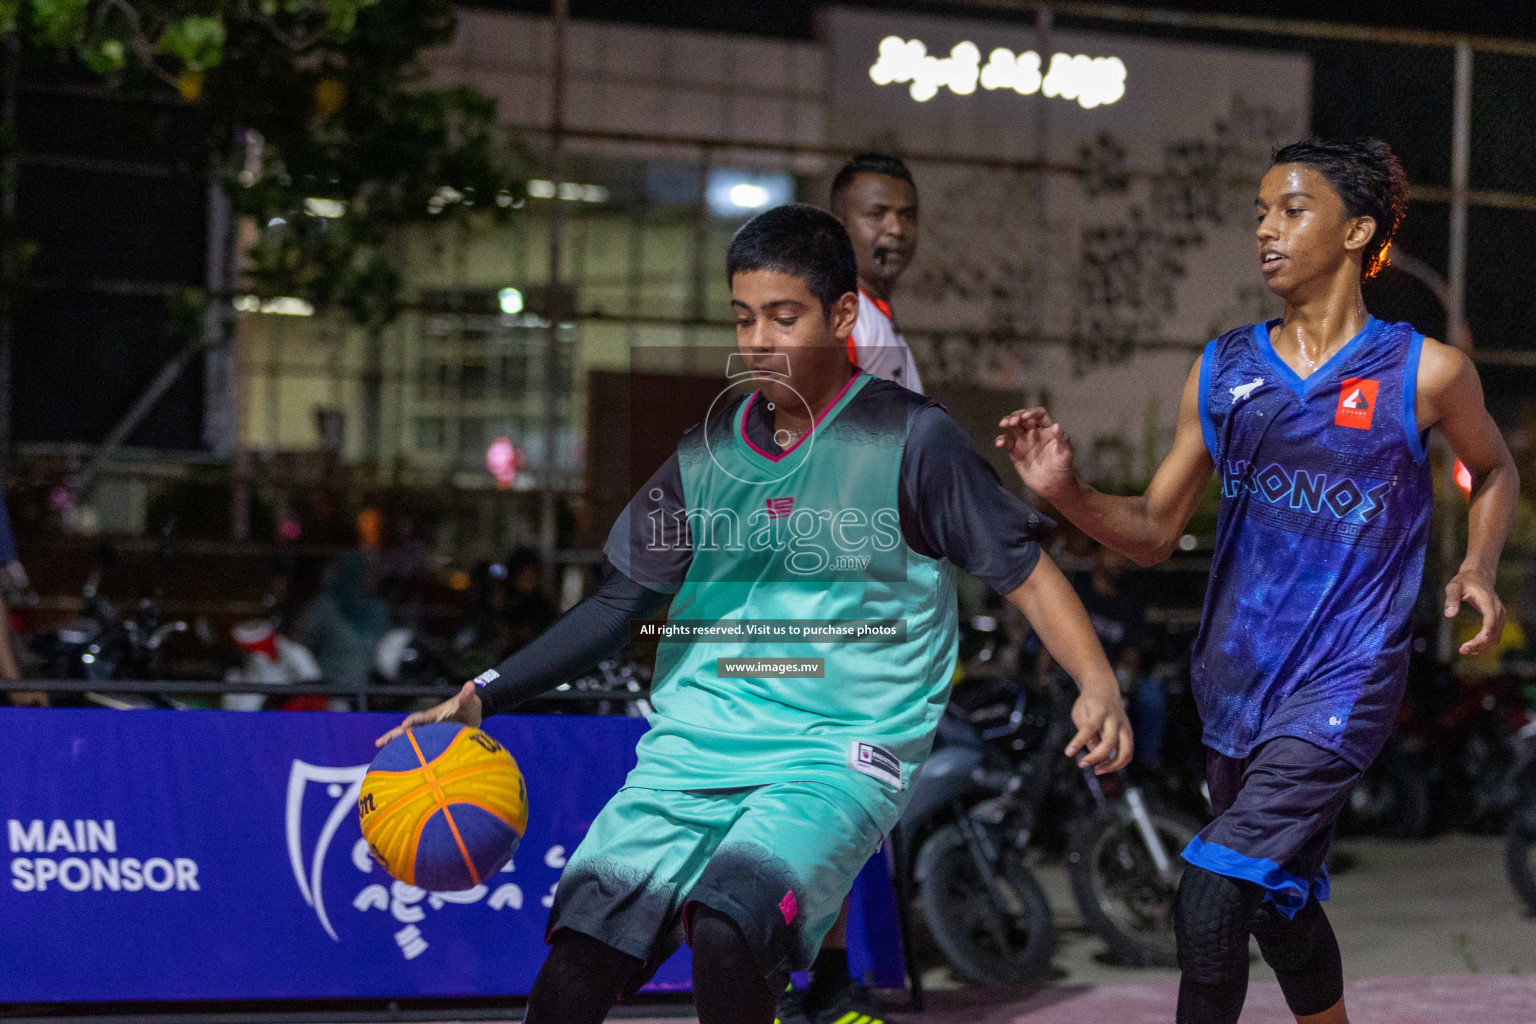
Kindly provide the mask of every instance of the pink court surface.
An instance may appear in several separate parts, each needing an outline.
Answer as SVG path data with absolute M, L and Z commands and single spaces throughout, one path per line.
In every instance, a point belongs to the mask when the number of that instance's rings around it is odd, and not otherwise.
M 892 1015 L 906 1024 L 1163 1024 L 1173 1022 L 1177 983 L 1161 982 L 1055 986 L 1032 994 L 947 992 L 931 995 L 926 1012 L 918 1014 L 891 1008 Z M 1352 1024 L 1530 1024 L 1536 1020 L 1536 976 L 1451 975 L 1435 977 L 1384 977 L 1348 983 L 1345 998 Z M 1254 982 L 1240 1024 L 1286 1024 L 1292 1020 L 1275 982 Z M 679 1018 L 645 1018 L 650 1024 L 678 1024 Z M 627 1024 L 638 1024 L 635 1018 L 627 1018 Z
M 1353 865 L 1338 874 L 1328 913 L 1346 953 L 1346 1000 L 1352 1024 L 1536 1024 L 1536 918 L 1524 916 L 1505 878 L 1501 837 L 1446 835 L 1424 842 L 1400 843 L 1378 840 L 1344 840 L 1340 845 Z M 1178 978 L 1174 971 L 1121 968 L 1104 963 L 1102 944 L 1078 919 L 1065 869 L 1043 864 L 1037 870 L 1059 924 L 1055 964 L 1060 980 L 1046 989 L 1008 991 L 968 989 L 941 966 L 924 971 L 929 994 L 925 1013 L 911 1013 L 893 1001 L 886 1010 L 902 1024 L 1173 1024 Z M 1241 1024 L 1292 1024 L 1272 974 L 1255 955 L 1252 984 Z M 626 1024 L 641 1015 L 660 1017 L 661 1011 L 633 1008 Z

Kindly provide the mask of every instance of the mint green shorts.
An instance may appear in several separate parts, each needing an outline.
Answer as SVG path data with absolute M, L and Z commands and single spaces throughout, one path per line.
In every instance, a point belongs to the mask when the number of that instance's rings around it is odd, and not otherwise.
M 605 806 L 564 868 L 545 935 L 570 927 L 644 961 L 652 971 L 673 953 L 689 925 L 689 907 L 701 903 L 731 918 L 742 929 L 765 978 L 809 967 L 862 866 L 879 847 L 884 831 L 852 796 L 829 784 L 801 781 L 735 789 L 695 791 L 623 788 Z

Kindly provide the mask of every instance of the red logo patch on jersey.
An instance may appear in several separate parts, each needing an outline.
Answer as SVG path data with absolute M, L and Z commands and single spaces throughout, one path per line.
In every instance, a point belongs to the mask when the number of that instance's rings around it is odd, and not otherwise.
M 769 519 L 789 517 L 792 511 L 794 498 L 790 497 L 770 498 L 765 499 Z
M 1358 429 L 1369 429 L 1372 424 L 1379 384 L 1376 380 L 1356 378 L 1342 380 L 1335 420 L 1336 425 Z

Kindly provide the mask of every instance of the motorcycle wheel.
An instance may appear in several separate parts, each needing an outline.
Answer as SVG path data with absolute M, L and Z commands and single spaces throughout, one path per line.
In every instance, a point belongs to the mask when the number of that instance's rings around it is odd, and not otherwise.
M 1014 855 L 1005 855 L 999 869 L 1021 905 L 1016 916 L 1000 906 L 985 884 L 968 847 L 961 842 L 952 845 L 935 859 L 921 884 L 920 905 L 931 935 L 951 964 L 973 983 L 995 986 L 1021 985 L 1040 978 L 1049 971 L 1054 942 L 1054 924 L 1046 896 L 1032 873 Z
M 1187 814 L 1150 804 L 1146 810 L 1171 860 L 1173 877 L 1164 883 L 1133 819 L 1109 808 L 1077 824 L 1072 830 L 1068 859 L 1074 895 L 1085 924 L 1102 938 L 1117 961 L 1129 966 L 1177 967 L 1174 927 L 1174 902 L 1184 863 L 1178 854 L 1199 831 L 1199 823 Z
M 1345 809 L 1343 830 L 1347 833 L 1361 833 L 1399 839 L 1417 839 L 1427 837 L 1430 831 L 1431 799 L 1429 783 L 1421 772 L 1401 769 L 1395 766 L 1374 768 L 1363 775 L 1352 792 Z
M 1536 915 L 1536 800 L 1516 812 L 1509 825 L 1506 842 L 1506 870 L 1512 886 L 1530 914 Z

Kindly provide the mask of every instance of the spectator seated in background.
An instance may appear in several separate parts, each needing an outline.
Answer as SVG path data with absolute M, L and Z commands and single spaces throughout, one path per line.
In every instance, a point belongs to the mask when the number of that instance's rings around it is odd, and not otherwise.
M 553 624 L 559 613 L 557 606 L 544 589 L 542 561 L 535 549 L 524 547 L 512 551 L 506 558 L 506 594 L 504 605 L 507 627 L 508 653 L 520 649 Z
M 312 651 L 321 668 L 323 680 L 328 687 L 352 689 L 367 685 L 377 646 L 388 627 L 387 605 L 376 595 L 369 560 L 361 550 L 352 550 L 342 554 L 327 568 L 324 588 L 306 607 L 299 620 L 295 638 Z

